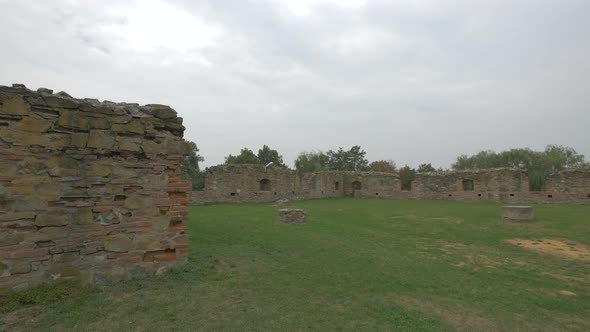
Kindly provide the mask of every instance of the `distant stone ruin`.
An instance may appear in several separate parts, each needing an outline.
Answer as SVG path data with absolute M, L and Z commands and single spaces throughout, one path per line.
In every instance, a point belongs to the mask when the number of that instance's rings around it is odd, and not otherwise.
M 188 212 L 190 185 L 179 178 L 179 160 L 188 148 L 182 137 L 185 128 L 174 110 L 167 106 L 103 102 L 93 99 L 75 99 L 63 92 L 55 94 L 47 89 L 32 91 L 20 84 L 12 87 L 0 87 L 0 291 L 25 289 L 40 283 L 64 279 L 77 278 L 90 283 L 113 281 L 156 273 L 187 258 L 188 243 L 183 222 Z
M 542 192 L 530 191 L 528 176 L 525 171 L 513 169 L 491 169 L 475 171 L 455 171 L 418 174 L 412 183 L 411 190 L 403 190 L 399 174 L 374 172 L 323 171 L 298 176 L 293 170 L 277 167 L 266 167 L 259 165 L 222 165 L 211 168 L 205 178 L 205 190 L 200 192 L 193 192 L 192 201 L 196 204 L 223 202 L 268 202 L 283 199 L 305 199 L 339 197 L 421 199 L 435 199 L 473 201 L 494 201 L 501 202 L 590 204 L 590 169 L 566 170 L 550 176 L 546 180 L 546 190 Z

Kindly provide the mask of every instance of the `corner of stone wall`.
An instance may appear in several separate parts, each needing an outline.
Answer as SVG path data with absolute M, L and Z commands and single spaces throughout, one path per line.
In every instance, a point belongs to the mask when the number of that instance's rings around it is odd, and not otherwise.
M 28 288 L 40 283 L 74 278 L 93 283 L 114 281 L 161 272 L 170 266 L 186 260 L 188 253 L 188 241 L 183 220 L 187 217 L 191 186 L 179 178 L 180 157 L 188 152 L 188 146 L 182 138 L 184 126 L 174 110 L 167 106 L 104 102 L 93 99 L 76 99 L 63 92 L 54 94 L 50 89 L 30 90 L 20 84 L 12 87 L 0 87 L 0 289 L 17 290 Z

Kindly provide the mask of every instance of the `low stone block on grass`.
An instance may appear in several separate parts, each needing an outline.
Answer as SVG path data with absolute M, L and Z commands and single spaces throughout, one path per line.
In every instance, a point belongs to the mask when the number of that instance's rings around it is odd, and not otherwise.
M 533 208 L 530 206 L 504 206 L 501 211 L 502 221 L 533 221 L 534 217 Z
M 279 216 L 280 222 L 288 224 L 297 225 L 302 225 L 307 223 L 305 211 L 302 209 L 280 209 L 279 212 Z

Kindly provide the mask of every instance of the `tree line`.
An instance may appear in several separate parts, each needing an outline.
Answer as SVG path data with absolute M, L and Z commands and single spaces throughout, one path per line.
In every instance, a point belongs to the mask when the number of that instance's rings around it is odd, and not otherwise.
M 528 172 L 530 191 L 542 191 L 545 187 L 545 179 L 548 175 L 564 169 L 590 167 L 584 156 L 576 152 L 573 148 L 559 145 L 548 145 L 544 151 L 534 151 L 528 148 L 511 149 L 499 152 L 486 150 L 470 155 L 461 154 L 451 166 L 452 170 L 476 170 L 494 168 L 508 168 L 524 170 Z M 338 150 L 318 151 L 305 151 L 300 153 L 295 160 L 295 169 L 298 174 L 329 170 L 348 171 L 372 171 L 394 173 L 399 174 L 402 184 L 402 190 L 410 190 L 412 182 L 417 174 L 447 171 L 449 169 L 435 168 L 429 163 L 424 163 L 415 168 L 406 165 L 398 169 L 396 163 L 390 159 L 369 162 L 366 158 L 366 153 L 360 146 L 356 145 L 345 151 L 341 146 Z M 278 151 L 264 144 L 257 154 L 249 148 L 243 148 L 237 156 L 231 154 L 225 157 L 225 164 L 249 164 L 272 165 L 276 167 L 287 167 Z M 181 160 L 181 172 L 184 178 L 193 182 L 193 190 L 202 190 L 204 186 L 204 177 L 207 170 L 200 170 L 199 165 L 204 159 L 198 154 L 199 150 L 195 142 L 189 142 L 192 151 Z

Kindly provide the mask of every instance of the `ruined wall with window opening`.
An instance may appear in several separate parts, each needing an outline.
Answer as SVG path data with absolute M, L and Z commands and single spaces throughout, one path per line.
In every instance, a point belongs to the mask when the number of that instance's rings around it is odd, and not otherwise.
M 304 174 L 300 177 L 291 169 L 272 167 L 266 168 L 260 165 L 224 165 L 212 168 L 206 178 L 205 191 L 193 193 L 193 203 L 238 202 L 252 201 L 261 202 L 282 199 L 301 199 L 343 197 L 370 197 L 412 199 L 439 199 L 471 201 L 493 201 L 519 203 L 551 202 L 560 203 L 590 204 L 590 170 L 567 170 L 547 177 L 546 192 L 529 192 L 528 174 L 524 171 L 513 169 L 492 169 L 472 171 L 455 171 L 418 174 L 413 182 L 411 191 L 402 190 L 399 175 L 390 173 L 364 172 L 325 171 Z M 259 181 L 265 178 L 271 179 L 271 191 L 260 191 Z

